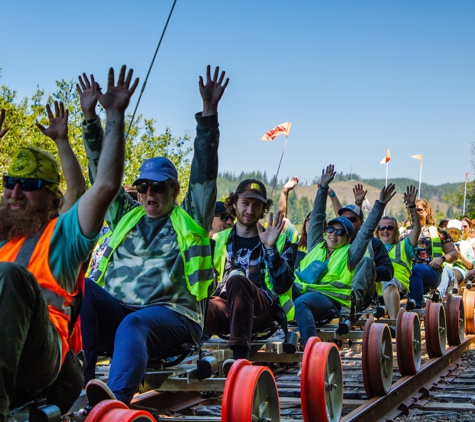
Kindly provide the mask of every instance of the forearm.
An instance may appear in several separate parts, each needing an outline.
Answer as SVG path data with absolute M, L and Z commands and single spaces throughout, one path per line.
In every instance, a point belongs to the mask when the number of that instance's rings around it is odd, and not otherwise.
M 96 178 L 99 159 L 103 142 L 104 133 L 99 116 L 93 123 L 83 123 L 82 128 L 83 135 L 83 139 L 86 155 L 88 161 L 89 175 L 91 184 L 93 184 Z
M 278 204 L 277 211 L 282 213 L 284 217 L 287 217 L 287 213 L 288 195 L 289 192 L 288 192 L 287 188 L 283 188 L 283 189 L 280 195 Z
M 335 215 L 339 216 L 338 215 L 338 211 L 342 208 L 343 208 L 335 192 L 336 191 L 333 191 L 333 195 L 329 195 L 332 205 Z
M 307 245 L 307 251 L 310 251 L 316 244 L 320 243 L 323 239 L 323 227 L 326 216 L 326 203 L 327 199 L 328 187 L 319 187 L 317 193 L 309 224 L 308 230 Z
M 60 158 L 61 165 L 67 186 L 67 190 L 64 195 L 64 204 L 61 210 L 61 213 L 68 211 L 86 190 L 86 186 L 80 165 L 69 143 L 69 139 L 57 139 L 56 142 Z
M 416 207 L 414 206 L 413 208 L 409 208 L 411 217 L 412 225 L 412 230 L 408 235 L 411 246 L 415 247 L 418 246 L 418 243 L 421 230 L 421 225 L 419 217 L 418 218 Z
M 357 265 L 364 255 L 368 244 L 374 236 L 374 231 L 384 212 L 385 204 L 377 200 L 371 212 L 359 231 L 349 250 L 349 269 L 353 270 Z
M 217 191 L 216 183 L 218 171 L 219 126 L 217 118 L 217 115 L 203 116 L 199 113 L 196 115 L 197 125 L 197 132 L 194 144 L 194 154 L 191 167 L 190 175 L 189 188 L 183 203 L 184 209 L 204 228 L 208 230 L 211 225 L 214 213 Z

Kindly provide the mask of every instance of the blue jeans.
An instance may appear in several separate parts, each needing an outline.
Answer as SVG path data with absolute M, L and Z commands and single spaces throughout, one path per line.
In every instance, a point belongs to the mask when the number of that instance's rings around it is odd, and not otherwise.
M 434 289 L 438 287 L 442 278 L 438 272 L 428 265 L 424 264 L 415 264 L 412 268 L 412 273 L 410 277 L 409 291 L 409 298 L 416 300 L 416 306 L 421 307 L 424 291 L 430 289 Z
M 339 316 L 339 312 L 340 306 L 334 301 L 327 296 L 319 292 L 308 292 L 297 298 L 294 303 L 295 305 L 295 317 L 299 331 L 300 331 L 303 346 L 305 346 L 310 337 L 315 336 L 317 333 L 316 324 L 324 324 L 330 320 Z
M 185 317 L 170 309 L 160 305 L 153 305 L 135 310 L 126 307 L 93 281 L 86 278 L 85 294 L 81 312 L 81 317 L 84 352 L 86 357 L 85 383 L 94 378 L 96 361 L 99 351 L 113 356 L 109 377 L 108 385 L 119 401 L 129 404 L 145 374 L 147 363 L 150 358 L 167 358 L 175 348 L 184 342 L 193 343 L 193 339 L 188 328 L 190 323 L 193 328 L 197 337 L 201 337 L 201 329 L 197 323 L 187 322 Z

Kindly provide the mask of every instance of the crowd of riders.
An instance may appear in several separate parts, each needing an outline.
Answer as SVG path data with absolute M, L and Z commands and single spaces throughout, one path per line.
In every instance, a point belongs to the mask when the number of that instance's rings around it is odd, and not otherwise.
M 265 185 L 260 180 L 245 179 L 222 201 L 217 201 L 218 149 L 220 138 L 217 107 L 230 81 L 219 68 L 207 68 L 198 85 L 204 108 L 195 115 L 196 131 L 188 189 L 181 204 L 176 203 L 181 189 L 177 170 L 168 157 L 147 157 L 131 186 L 121 186 L 125 162 L 124 113 L 139 82 L 124 65 L 117 76 L 111 68 L 103 91 L 92 75 L 81 74 L 77 86 L 83 113 L 82 130 L 91 186 L 87 191 L 80 166 L 68 141 L 68 112 L 60 102 L 46 108 L 50 126 L 37 125 L 39 130 L 57 144 L 61 165 L 47 152 L 27 144 L 18 147 L 3 178 L 3 191 L 0 214 L 0 422 L 6 421 L 10 410 L 42 397 L 66 413 L 85 387 L 90 407 L 109 398 L 129 404 L 139 387 L 150 360 L 171 357 L 182 344 L 200 344 L 204 336 L 228 334 L 233 357 L 222 370 L 226 373 L 235 360 L 249 357 L 252 334 L 274 322 L 283 327 L 295 320 L 302 350 L 310 337 L 316 335 L 317 327 L 333 320 L 350 320 L 377 300 L 386 305 L 389 318 L 395 319 L 401 307 L 401 299 L 414 299 L 416 308 L 424 307 L 424 293 L 436 290 L 442 298 L 455 293 L 474 277 L 475 222 L 467 218 L 444 220 L 437 226 L 430 202 L 420 198 L 414 185 L 402 192 L 408 220 L 399 222 L 384 210 L 396 193 L 393 183 L 382 188 L 377 201 L 371 205 L 361 184 L 354 186 L 354 203 L 342 206 L 331 185 L 336 173 L 332 163 L 323 168 L 312 210 L 299 232 L 287 217 L 287 195 L 299 182 L 294 176 L 284 186 L 275 214 Z M 108 384 L 94 378 L 98 356 L 112 356 Z M 0 138 L 8 135 L 8 116 L 3 109 L 0 116 Z M 97 114 L 98 102 L 107 113 L 104 123 Z M 325 213 L 330 203 L 337 217 L 329 219 Z M 63 193 L 59 187 L 63 176 L 67 190 Z

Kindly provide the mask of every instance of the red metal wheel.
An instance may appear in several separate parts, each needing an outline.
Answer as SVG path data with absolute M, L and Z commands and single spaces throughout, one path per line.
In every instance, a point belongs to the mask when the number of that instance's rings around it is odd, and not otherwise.
M 396 342 L 397 358 L 399 370 L 402 376 L 413 375 L 417 373 L 420 368 L 422 351 L 421 344 L 421 331 L 419 318 L 417 314 L 412 312 L 407 312 L 402 308 L 398 314 L 396 332 Z
M 393 362 L 392 341 L 390 331 L 388 325 L 383 323 L 373 323 L 370 319 L 365 323 L 362 352 L 362 356 L 363 380 L 366 393 L 369 398 L 379 395 L 384 395 L 388 393 L 392 384 L 393 368 Z
M 265 420 L 280 421 L 280 411 L 279 398 L 275 379 L 271 371 L 267 367 L 257 366 L 252 366 L 250 362 L 244 359 L 239 359 L 232 365 L 225 384 L 223 395 L 221 419 L 222 422 L 251 422 L 255 420 Z
M 301 399 L 303 419 L 306 422 L 335 422 L 340 420 L 343 402 L 343 380 L 341 359 L 339 351 L 337 347 L 334 343 L 322 342 L 318 337 L 311 337 L 306 344 L 302 362 L 301 375 Z
M 438 357 L 442 356 L 445 352 L 446 346 L 446 324 L 445 311 L 443 305 L 440 303 L 433 303 L 429 300 L 425 310 L 425 329 L 426 347 L 429 358 Z
M 464 289 L 463 296 L 463 303 L 465 315 L 465 320 L 466 324 L 465 327 L 465 334 L 475 334 L 475 291 Z
M 465 323 L 464 309 L 464 305 L 461 297 L 449 295 L 447 301 L 446 305 L 447 309 L 447 338 L 449 346 L 456 346 L 460 344 L 464 341 Z
M 89 414 L 84 422 L 115 422 L 119 421 L 124 422 L 154 422 L 155 420 L 151 414 L 142 410 L 131 410 L 123 403 L 117 400 L 104 400 L 96 405 Z

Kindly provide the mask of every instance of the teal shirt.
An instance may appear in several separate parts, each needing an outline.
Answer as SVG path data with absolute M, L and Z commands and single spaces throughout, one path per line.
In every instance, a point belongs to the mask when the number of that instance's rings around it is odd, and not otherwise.
M 400 242 L 403 242 L 403 247 L 404 245 L 406 255 L 409 261 L 411 261 L 414 256 L 416 251 L 417 251 L 417 245 L 416 247 L 412 247 L 408 237 L 406 237 Z M 389 254 L 389 250 L 394 246 L 396 246 L 393 244 L 384 244 Z
M 69 211 L 59 217 L 53 232 L 50 248 L 49 265 L 53 275 L 58 284 L 71 294 L 74 290 L 81 265 L 87 260 L 89 255 L 93 249 L 97 240 L 97 236 L 91 239 L 89 239 L 82 234 L 79 224 L 78 217 L 78 201 Z M 4 246 L 5 242 L 0 242 L 0 247 Z

